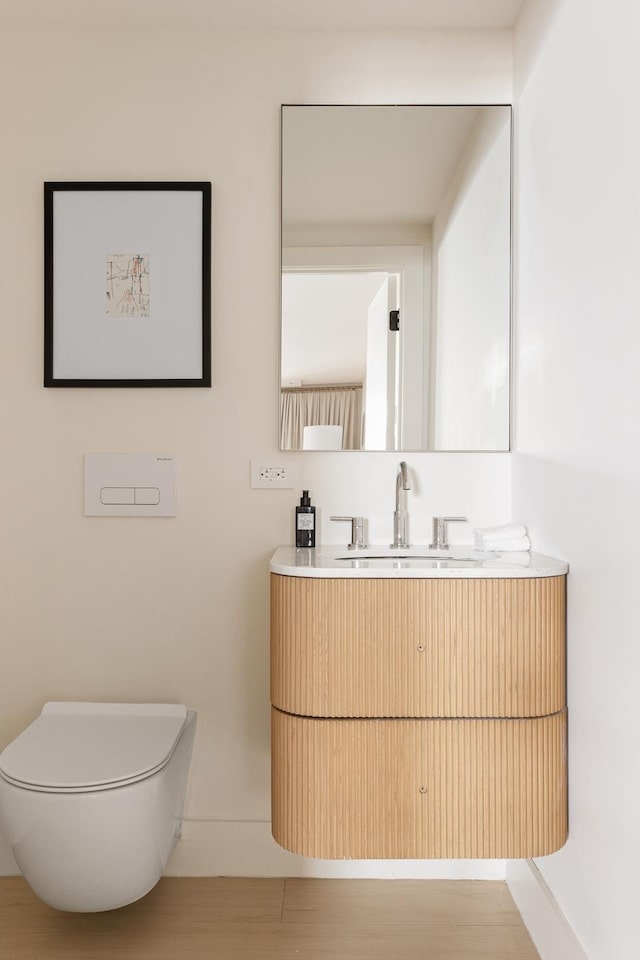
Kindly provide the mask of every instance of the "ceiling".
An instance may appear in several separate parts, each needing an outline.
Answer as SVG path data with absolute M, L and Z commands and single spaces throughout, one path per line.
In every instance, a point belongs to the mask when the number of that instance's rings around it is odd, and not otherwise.
M 479 113 L 477 106 L 355 106 L 294 106 L 283 108 L 283 222 L 284 226 L 334 224 L 400 224 L 427 225 L 433 220 Z M 484 111 L 509 109 L 485 107 Z
M 120 0 L 0 0 L 0 28 L 34 28 L 67 29 L 71 28 L 152 29 L 251 28 L 371 29 L 510 29 L 514 24 L 525 0 L 392 0 L 254 0 Z

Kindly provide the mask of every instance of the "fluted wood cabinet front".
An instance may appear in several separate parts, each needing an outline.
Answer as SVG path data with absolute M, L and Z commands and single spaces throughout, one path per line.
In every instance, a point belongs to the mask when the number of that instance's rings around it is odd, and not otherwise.
M 327 720 L 297 717 L 272 709 L 272 754 L 273 770 L 272 827 L 274 838 L 284 847 L 301 855 L 328 858 L 511 858 L 540 856 L 553 852 L 565 842 L 567 827 L 565 764 L 566 711 L 544 718 L 509 720 Z
M 332 579 L 271 575 L 271 704 L 296 715 L 323 717 L 521 717 L 546 716 L 565 706 L 565 577 L 518 579 Z
M 283 847 L 302 855 L 331 858 L 509 858 L 542 856 L 561 847 L 567 835 L 565 655 L 565 577 L 496 579 L 371 579 L 292 577 L 271 574 L 272 809 L 272 835 Z

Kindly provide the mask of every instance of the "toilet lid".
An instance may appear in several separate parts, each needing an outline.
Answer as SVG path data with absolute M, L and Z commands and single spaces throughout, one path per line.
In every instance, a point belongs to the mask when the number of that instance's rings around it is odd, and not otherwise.
M 164 766 L 174 750 L 186 720 L 186 706 L 173 704 L 130 704 L 63 702 L 50 702 L 45 705 L 40 716 L 0 754 L 0 774 L 28 788 L 69 791 L 108 787 L 138 779 Z

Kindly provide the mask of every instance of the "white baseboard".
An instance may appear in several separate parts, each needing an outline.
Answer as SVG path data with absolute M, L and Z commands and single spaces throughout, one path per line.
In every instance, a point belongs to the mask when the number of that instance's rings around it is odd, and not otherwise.
M 500 860 L 324 860 L 305 858 L 287 852 L 272 839 L 270 822 L 254 821 L 247 822 L 202 820 L 186 820 L 183 824 L 182 835 L 171 856 L 166 873 L 175 876 L 227 876 L 353 878 L 430 879 L 482 879 L 505 880 L 505 862 Z
M 542 960 L 588 960 L 587 956 L 538 869 L 532 860 L 515 860 L 506 862 L 506 878 L 510 891 Z
M 187 820 L 183 822 L 182 836 L 172 852 L 165 874 L 176 876 L 221 876 L 424 879 L 478 879 L 505 880 L 505 862 L 500 860 L 324 860 L 305 858 L 287 852 L 273 840 L 269 822 L 255 821 L 248 822 L 201 820 Z M 0 876 L 20 875 L 20 871 L 0 831 Z

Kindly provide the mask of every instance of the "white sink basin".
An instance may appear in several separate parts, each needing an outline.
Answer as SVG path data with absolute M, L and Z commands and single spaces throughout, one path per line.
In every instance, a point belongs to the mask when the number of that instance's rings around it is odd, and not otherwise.
M 387 549 L 381 548 L 373 548 L 369 549 L 355 549 L 338 556 L 334 556 L 334 561 L 365 561 L 385 564 L 398 562 L 411 563 L 420 563 L 425 560 L 434 560 L 452 563 L 470 563 L 498 559 L 498 554 L 494 552 L 477 551 L 472 549 L 454 549 L 430 551 L 424 548 Z

